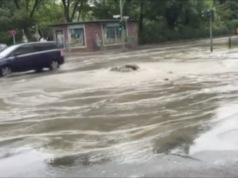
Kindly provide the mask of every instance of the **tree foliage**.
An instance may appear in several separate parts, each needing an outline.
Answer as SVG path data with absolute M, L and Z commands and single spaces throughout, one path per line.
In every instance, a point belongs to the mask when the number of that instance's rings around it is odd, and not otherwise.
M 201 11 L 209 9 L 213 9 L 215 13 L 214 30 L 214 35 L 225 35 L 233 33 L 235 28 L 238 27 L 238 0 L 125 0 L 124 8 L 123 11 L 124 15 L 128 16 L 132 19 L 138 20 L 138 25 L 140 41 L 143 43 L 157 43 L 169 40 L 195 38 L 208 36 L 208 26 L 209 28 L 208 19 L 202 17 Z M 11 43 L 11 37 L 9 33 L 10 29 L 15 29 L 17 32 L 17 37 L 19 41 L 23 30 L 30 36 L 29 28 L 37 24 L 39 28 L 47 34 L 50 34 L 49 25 L 55 23 L 69 22 L 94 19 L 112 19 L 114 15 L 119 14 L 119 0 L 0 0 L 0 42 Z

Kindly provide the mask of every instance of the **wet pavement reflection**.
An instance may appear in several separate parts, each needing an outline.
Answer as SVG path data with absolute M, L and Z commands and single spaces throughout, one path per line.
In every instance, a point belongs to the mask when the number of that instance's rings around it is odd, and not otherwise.
M 1 79 L 0 86 L 0 176 L 37 176 L 50 177 L 65 176 L 90 177 L 100 176 L 117 177 L 143 175 L 173 166 L 173 162 L 181 162 L 182 166 L 199 164 L 200 168 L 204 167 L 204 163 L 196 163 L 206 160 L 207 168 L 210 168 L 209 160 L 216 160 L 217 151 L 229 151 L 233 154 L 238 148 L 238 124 L 236 112 L 238 108 L 237 97 L 238 64 L 236 60 L 238 53 L 220 49 L 211 54 L 202 48 L 192 48 L 188 51 L 174 51 L 169 53 L 153 50 L 130 52 L 116 55 L 112 54 L 106 54 L 68 59 L 67 63 L 58 71 L 53 73 L 47 72 L 39 74 L 30 73 L 24 74 L 15 74 L 9 78 Z M 128 73 L 110 72 L 110 67 L 128 63 L 135 63 L 141 68 L 137 71 Z M 229 158 L 226 154 L 223 159 Z

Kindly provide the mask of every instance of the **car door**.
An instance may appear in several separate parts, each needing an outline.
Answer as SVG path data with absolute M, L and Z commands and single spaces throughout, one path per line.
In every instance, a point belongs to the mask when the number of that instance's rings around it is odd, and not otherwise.
M 60 50 L 59 50 L 57 45 L 53 43 L 49 43 L 45 45 L 45 48 L 46 52 L 45 50 L 46 58 L 48 63 L 53 60 L 57 60 L 60 55 Z
M 36 56 L 34 49 L 29 45 L 25 45 L 17 48 L 13 53 L 13 54 L 15 57 L 13 62 L 12 63 L 12 67 L 14 71 L 20 71 L 18 72 L 25 71 L 26 71 L 34 69 L 35 67 L 34 59 Z
M 36 60 L 35 58 L 35 62 L 38 66 L 45 67 L 45 65 L 46 65 L 48 61 L 47 57 L 48 59 L 47 51 L 48 49 L 45 43 L 37 43 L 39 44 L 34 44 L 33 48 L 34 48 L 35 51 L 37 51 L 37 55 L 38 53 Z
M 57 45 L 53 43 L 48 43 L 50 42 L 45 43 L 41 42 L 43 43 L 35 44 L 34 47 L 37 52 L 38 50 L 39 56 L 39 60 L 37 61 L 38 65 L 46 67 L 51 61 L 51 60 L 56 59 L 57 59 L 57 55 L 59 52 L 57 54 Z

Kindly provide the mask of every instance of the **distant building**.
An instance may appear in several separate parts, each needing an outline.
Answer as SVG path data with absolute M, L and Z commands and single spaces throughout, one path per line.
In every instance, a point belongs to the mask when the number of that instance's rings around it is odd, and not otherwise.
M 54 41 L 55 41 L 67 50 L 72 51 L 94 51 L 121 48 L 122 40 L 121 30 L 119 26 L 119 21 L 114 19 L 115 20 L 101 20 L 93 21 L 75 22 L 69 23 L 55 24 L 50 26 L 52 29 Z M 125 30 L 127 42 L 126 46 L 129 48 L 136 47 L 138 44 L 138 35 L 137 20 L 128 20 L 126 24 L 126 30 Z

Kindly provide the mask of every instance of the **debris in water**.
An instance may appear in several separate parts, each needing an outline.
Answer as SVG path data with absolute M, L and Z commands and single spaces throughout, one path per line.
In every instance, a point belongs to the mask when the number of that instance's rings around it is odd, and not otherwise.
M 139 66 L 138 66 L 134 64 L 126 64 L 126 65 L 118 67 L 119 66 L 111 68 L 110 72 L 111 71 L 124 72 L 128 72 L 135 71 L 139 69 Z

